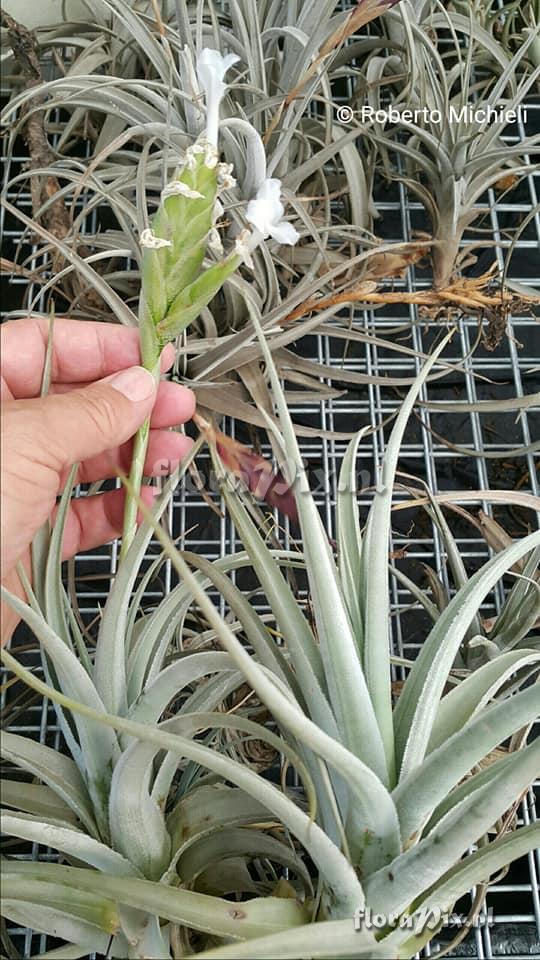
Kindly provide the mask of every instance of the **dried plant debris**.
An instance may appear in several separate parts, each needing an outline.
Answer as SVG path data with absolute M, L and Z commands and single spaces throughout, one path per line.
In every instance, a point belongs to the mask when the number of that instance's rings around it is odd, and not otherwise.
M 23 120 L 22 131 L 29 153 L 29 169 L 33 172 L 30 180 L 34 215 L 38 217 L 51 234 L 59 239 L 63 239 L 68 235 L 71 225 L 70 216 L 62 196 L 57 196 L 60 192 L 60 182 L 53 174 L 43 175 L 36 172 L 50 166 L 55 162 L 55 155 L 51 147 L 45 127 L 46 96 L 42 91 L 43 82 L 41 68 L 39 48 L 35 34 L 19 23 L 5 11 L 0 11 L 0 24 L 5 28 L 15 58 L 20 67 L 26 88 L 30 91 L 35 90 L 26 101 L 21 111 Z M 54 266 L 60 270 L 57 262 Z
M 280 472 L 275 470 L 270 462 L 244 445 L 224 434 L 199 414 L 195 414 L 194 420 L 210 445 L 216 452 L 226 470 L 241 480 L 247 489 L 258 499 L 263 501 L 270 507 L 275 507 L 285 516 L 294 522 L 298 519 L 297 509 L 291 485 Z
M 457 279 L 443 289 L 422 289 L 415 291 L 380 290 L 375 282 L 368 280 L 326 297 L 314 298 L 300 305 L 284 321 L 292 322 L 308 314 L 351 303 L 359 303 L 363 305 L 414 304 L 422 308 L 420 315 L 437 320 L 443 313 L 450 319 L 457 314 L 476 315 L 488 321 L 487 329 L 484 334 L 484 342 L 488 349 L 496 349 L 506 326 L 510 313 L 527 311 L 540 304 L 540 295 L 520 296 L 505 289 L 496 282 L 497 268 L 495 265 L 491 270 L 479 277 Z M 403 262 L 400 257 L 396 257 L 396 263 Z

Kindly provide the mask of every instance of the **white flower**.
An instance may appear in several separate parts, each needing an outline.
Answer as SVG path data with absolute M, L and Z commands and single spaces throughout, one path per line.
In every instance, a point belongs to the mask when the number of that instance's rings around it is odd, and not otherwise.
M 217 147 L 218 134 L 219 109 L 226 87 L 224 77 L 228 69 L 240 59 L 236 54 L 229 54 L 224 56 L 217 50 L 204 48 L 198 58 L 196 66 L 198 81 L 206 96 L 207 118 L 206 136 L 210 143 Z
M 284 219 L 284 207 L 281 201 L 281 180 L 273 178 L 267 178 L 260 186 L 254 199 L 249 202 L 246 212 L 246 218 L 265 238 L 270 237 L 282 244 L 293 245 L 298 241 L 299 235 L 294 227 Z
M 172 247 L 172 242 L 166 239 L 157 237 L 150 228 L 145 228 L 140 235 L 140 247 L 148 249 L 158 249 L 166 247 Z

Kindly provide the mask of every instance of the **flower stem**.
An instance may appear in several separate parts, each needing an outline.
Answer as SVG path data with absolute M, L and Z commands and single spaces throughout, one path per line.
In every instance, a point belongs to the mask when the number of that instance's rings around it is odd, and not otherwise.
M 123 562 L 134 539 L 137 527 L 138 498 L 140 494 L 144 475 L 144 466 L 148 445 L 150 429 L 150 418 L 147 418 L 138 430 L 135 436 L 131 467 L 129 476 L 130 484 L 130 490 L 126 492 L 120 562 Z M 152 373 L 156 382 L 159 383 L 160 373 L 160 356 L 161 352 L 154 337 L 148 339 L 141 335 L 141 354 L 144 367 Z

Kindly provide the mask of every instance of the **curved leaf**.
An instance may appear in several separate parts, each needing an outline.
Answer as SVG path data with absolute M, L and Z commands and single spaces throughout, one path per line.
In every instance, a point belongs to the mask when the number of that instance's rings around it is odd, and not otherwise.
M 501 655 L 475 670 L 442 698 L 436 715 L 427 749 L 428 754 L 444 743 L 493 698 L 507 680 L 520 669 L 528 665 L 540 662 L 540 654 L 533 651 L 522 650 Z
M 80 700 L 98 712 L 104 709 L 103 704 L 87 672 L 75 655 L 48 625 L 45 620 L 27 605 L 2 587 L 2 597 L 11 605 L 39 639 L 52 662 L 62 688 L 67 694 Z M 79 736 L 87 786 L 94 808 L 96 818 L 105 839 L 107 835 L 107 824 L 106 813 L 108 801 L 108 791 L 113 764 L 119 756 L 118 741 L 114 733 L 93 722 L 86 722 L 80 718 L 74 718 Z
M 11 780 L 2 778 L 0 799 L 3 806 L 9 807 L 39 817 L 56 819 L 72 825 L 77 823 L 77 817 L 71 808 L 60 797 L 56 792 L 49 787 L 42 784 Z
M 181 798 L 167 818 L 167 826 L 175 849 L 180 848 L 182 842 L 186 843 L 199 835 L 226 825 L 235 826 L 244 823 L 263 821 L 267 814 L 267 808 L 240 789 L 231 787 L 221 782 L 196 787 Z
M 362 545 L 360 531 L 360 519 L 357 500 L 357 453 L 359 444 L 368 428 L 363 428 L 350 443 L 344 456 L 340 472 L 337 496 L 336 515 L 338 558 L 338 567 L 341 585 L 353 629 L 359 656 L 361 656 L 363 647 L 363 623 L 360 599 L 361 557 Z
M 111 782 L 109 802 L 109 820 L 111 840 L 114 848 L 121 852 L 126 860 L 135 865 L 142 875 L 150 880 L 158 880 L 165 870 L 170 859 L 171 847 L 163 812 L 151 795 L 149 790 L 152 768 L 139 762 L 137 752 L 127 748 L 115 766 Z
M 425 758 L 424 762 L 401 781 L 393 792 L 404 842 L 419 831 L 432 814 L 434 810 L 448 795 L 452 789 L 482 758 L 516 731 L 534 721 L 538 713 L 538 686 L 536 685 L 485 709 Z
M 396 745 L 402 758 L 400 778 L 408 776 L 423 760 L 431 734 L 441 695 L 456 654 L 468 628 L 483 599 L 507 570 L 540 543 L 539 531 L 510 546 L 487 562 L 452 599 L 429 634 L 405 682 L 394 713 L 396 728 Z
M 484 882 L 514 860 L 535 849 L 540 844 L 540 821 L 524 826 L 500 839 L 491 842 L 459 863 L 445 874 L 438 882 L 437 887 L 423 895 L 421 902 L 423 908 L 439 906 L 443 909 L 450 907 L 477 884 Z
M 122 877 L 107 876 L 94 871 L 54 864 L 23 862 L 12 862 L 4 873 L 4 882 L 8 889 L 28 887 L 37 902 L 45 899 L 49 885 L 63 892 L 67 902 L 76 893 L 82 899 L 108 898 L 113 901 L 216 936 L 229 937 L 240 940 L 259 935 L 266 931 L 279 931 L 303 923 L 304 909 L 293 900 L 273 898 L 253 899 L 240 905 L 179 888 L 174 889 L 151 881 Z
M 5 731 L 0 739 L 0 751 L 3 757 L 35 776 L 54 791 L 69 807 L 81 821 L 92 836 L 97 837 L 98 833 L 85 783 L 75 763 L 71 759 L 44 745 L 27 738 Z
M 177 862 L 177 867 L 179 875 L 185 883 L 195 881 L 202 872 L 213 865 L 217 865 L 220 861 L 235 857 L 254 859 L 264 858 L 281 865 L 296 874 L 303 882 L 306 890 L 313 896 L 312 884 L 309 873 L 302 860 L 288 844 L 258 830 L 236 828 L 227 826 L 195 840 L 180 855 Z
M 513 754 L 511 763 L 501 765 L 497 775 L 464 798 L 441 819 L 428 835 L 390 864 L 368 878 L 365 883 L 366 897 L 373 910 L 387 915 L 392 911 L 400 913 L 416 898 L 444 875 L 475 841 L 479 840 L 520 797 L 540 772 L 540 740 L 536 740 L 526 748 Z
M 125 876 L 134 875 L 135 871 L 131 863 L 114 850 L 77 830 L 26 816 L 10 814 L 2 812 L 0 819 L 3 831 L 7 834 L 47 846 L 76 858 L 104 872 Z
M 129 711 L 130 718 L 142 723 L 154 723 L 158 721 L 168 704 L 185 688 L 196 681 L 213 673 L 230 673 L 236 670 L 234 663 L 228 654 L 214 651 L 209 652 L 201 651 L 177 659 L 162 671 L 153 682 L 148 685 Z

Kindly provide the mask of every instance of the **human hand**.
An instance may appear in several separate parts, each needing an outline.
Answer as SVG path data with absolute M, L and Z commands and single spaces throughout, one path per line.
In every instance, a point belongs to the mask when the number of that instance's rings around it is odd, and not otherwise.
M 54 322 L 51 389 L 48 396 L 39 398 L 48 338 L 47 319 L 30 318 L 6 323 L 1 328 L 1 366 L 0 395 L 2 404 L 1 507 L 2 524 L 1 565 L 2 583 L 21 597 L 22 593 L 15 566 L 22 559 L 29 568 L 29 546 L 36 532 L 53 512 L 72 465 L 80 461 L 76 482 L 87 483 L 114 477 L 118 471 L 129 472 L 132 436 L 151 413 L 151 428 L 144 474 L 155 476 L 172 471 L 189 450 L 192 440 L 167 428 L 185 422 L 193 415 L 195 403 L 192 391 L 174 383 L 160 382 L 157 392 L 152 376 L 140 366 L 138 331 L 110 324 L 59 319 Z M 64 559 L 107 542 L 122 532 L 124 490 L 117 490 L 71 501 L 63 543 Z M 3 610 L 2 638 L 6 640 L 17 623 L 12 611 Z M 162 354 L 162 372 L 170 369 L 174 359 L 174 349 L 170 345 Z M 147 503 L 154 497 L 151 488 L 143 488 Z

